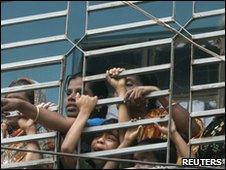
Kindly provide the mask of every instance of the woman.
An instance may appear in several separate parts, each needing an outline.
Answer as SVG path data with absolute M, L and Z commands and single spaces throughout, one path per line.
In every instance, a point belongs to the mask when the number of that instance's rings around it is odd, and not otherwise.
M 153 92 L 159 91 L 161 89 L 157 85 L 157 81 L 148 82 L 147 79 L 148 77 L 133 75 L 135 76 L 129 76 L 125 78 L 118 78 L 119 74 L 125 70 L 124 68 L 114 68 L 106 71 L 106 78 L 109 83 L 116 91 L 117 95 L 123 98 L 127 101 L 125 105 L 125 114 L 119 115 L 120 122 L 128 121 L 132 118 L 137 118 L 135 119 L 142 118 L 159 118 L 163 117 L 167 115 L 169 111 L 169 102 L 168 98 L 164 97 L 159 97 L 156 99 L 152 99 L 148 100 L 143 97 Z M 188 136 L 189 118 L 189 114 L 187 110 L 174 101 L 172 103 L 172 116 L 174 120 L 179 133 L 183 134 Z M 164 134 L 152 125 L 144 126 L 144 133 L 140 136 L 139 140 L 143 140 L 147 138 L 164 138 Z M 192 119 L 192 137 L 197 137 L 202 134 L 203 124 L 201 120 L 197 119 Z M 158 102 L 162 106 L 158 108 Z M 153 81 L 155 79 L 152 77 Z M 143 83 L 146 82 L 146 84 Z
M 21 116 L 19 111 L 12 111 L 14 112 L 9 112 L 4 114 L 6 117 L 1 124 L 3 134 L 3 138 L 10 137 L 16 137 L 20 136 L 33 134 L 47 132 L 44 128 L 39 125 L 38 124 L 37 126 L 35 121 L 24 116 Z M 1 164 L 3 165 L 9 163 L 19 162 L 24 161 L 29 161 L 39 159 L 43 158 L 42 157 L 42 155 L 37 153 L 29 152 L 21 152 L 17 151 L 5 150 L 1 155 Z M 44 93 L 40 90 L 35 90 L 37 91 L 30 90 L 30 91 L 11 93 L 8 94 L 4 97 L 9 98 L 14 98 L 21 99 L 30 103 L 36 105 L 40 104 L 40 102 L 46 102 L 46 99 Z M 46 140 L 42 142 L 33 141 L 14 143 L 15 144 L 10 144 L 9 147 L 14 148 L 24 148 L 32 150 L 39 150 L 41 145 L 42 150 L 43 149 L 52 150 L 53 148 L 53 141 L 51 140 Z M 9 86 L 10 87 L 14 87 L 16 86 L 33 84 L 36 82 L 26 77 L 22 77 L 22 78 L 13 81 Z M 40 107 L 48 108 L 48 107 L 52 104 L 48 103 L 46 104 L 42 104 L 38 106 Z

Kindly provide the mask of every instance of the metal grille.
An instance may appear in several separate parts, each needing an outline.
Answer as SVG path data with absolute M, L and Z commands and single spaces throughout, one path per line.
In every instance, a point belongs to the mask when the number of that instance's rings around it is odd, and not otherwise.
M 1 94 L 36 89 L 56 87 L 60 87 L 59 100 L 59 112 L 63 114 L 63 93 L 65 77 L 66 63 L 67 58 L 75 49 L 79 49 L 83 54 L 83 89 L 86 82 L 103 80 L 105 78 L 105 74 L 101 74 L 90 76 L 86 76 L 86 72 L 87 58 L 94 56 L 97 57 L 104 54 L 108 54 L 112 53 L 156 46 L 167 44 L 171 44 L 170 63 L 159 65 L 127 70 L 120 75 L 121 76 L 135 75 L 147 73 L 152 73 L 165 70 L 170 70 L 170 82 L 169 89 L 156 92 L 146 96 L 146 98 L 150 98 L 162 96 L 169 96 L 169 115 L 164 118 L 148 119 L 140 120 L 136 122 L 128 122 L 111 125 L 100 126 L 85 128 L 83 133 L 89 133 L 103 131 L 112 129 L 116 129 L 132 127 L 140 125 L 144 125 L 151 124 L 155 122 L 165 122 L 171 119 L 172 115 L 172 106 L 174 70 L 174 55 L 175 39 L 180 35 L 176 32 L 173 37 L 145 42 L 117 46 L 94 50 L 86 51 L 83 50 L 78 46 L 83 39 L 87 37 L 120 31 L 136 29 L 159 24 L 156 20 L 151 20 L 149 18 L 145 21 L 94 29 L 88 29 L 89 19 L 90 13 L 102 10 L 106 10 L 127 5 L 123 1 L 119 1 L 104 3 L 96 5 L 90 5 L 87 0 L 86 13 L 86 17 L 85 34 L 76 44 L 68 38 L 68 20 L 71 2 L 68 2 L 67 9 L 60 11 L 17 18 L 1 21 L 1 25 L 2 27 L 51 18 L 66 17 L 65 34 L 61 35 L 22 41 L 4 44 L 1 44 L 1 50 L 7 50 L 13 48 L 17 48 L 58 41 L 66 40 L 73 44 L 73 47 L 69 50 L 67 54 L 58 56 L 53 56 L 45 58 L 5 64 L 1 64 L 1 72 L 4 72 L 28 68 L 35 66 L 40 66 L 61 63 L 60 81 L 55 81 L 10 88 L 5 88 L 1 89 Z M 226 83 L 222 82 L 209 84 L 193 85 L 193 65 L 203 65 L 213 63 L 221 63 L 225 56 L 197 59 L 193 59 L 193 50 L 195 45 L 191 43 L 190 86 L 189 111 L 190 115 L 189 120 L 189 139 L 189 146 L 196 144 L 224 141 L 224 136 L 220 136 L 212 138 L 191 139 L 191 119 L 195 117 L 200 117 L 223 114 L 225 113 L 225 108 L 205 111 L 195 112 L 192 111 L 192 96 L 193 92 L 202 90 L 224 88 Z M 176 20 L 175 11 L 175 2 L 172 2 L 172 16 L 158 19 L 165 23 L 171 23 L 173 22 L 179 25 L 180 27 L 179 31 L 182 35 L 182 30 L 185 30 L 190 36 L 190 40 L 196 40 L 214 37 L 225 36 L 225 30 L 215 31 L 193 35 L 186 30 L 186 27 L 195 20 L 201 18 L 205 18 L 225 14 L 225 9 L 219 9 L 202 12 L 195 12 L 196 3 L 193 1 L 192 16 L 184 26 L 180 26 L 179 24 Z M 166 143 L 148 145 L 105 151 L 85 153 L 80 154 L 82 156 L 90 156 L 94 157 L 103 156 L 111 156 L 121 154 L 127 154 L 139 151 L 143 151 L 167 148 L 167 163 L 169 163 L 170 157 L 170 150 L 169 148 L 170 144 L 169 135 Z M 59 134 L 50 132 L 52 133 L 31 135 L 2 140 L 0 144 L 5 144 L 19 141 L 34 140 L 54 137 L 59 139 Z M 24 167 L 32 165 L 39 165 L 44 163 L 55 163 L 55 168 L 57 168 L 57 155 L 54 160 L 39 160 L 32 162 L 25 162 L 20 165 L 20 167 Z M 103 105 L 123 102 L 123 99 L 119 97 L 112 97 L 114 98 L 99 99 L 97 105 Z M 130 1 L 136 4 L 144 3 L 144 1 Z M 80 142 L 77 149 L 79 155 L 81 148 Z M 56 143 L 55 148 L 56 152 L 59 148 L 59 143 Z M 16 167 L 13 163 L 12 165 L 8 165 L 4 168 Z M 168 123 L 168 129 L 170 126 L 170 120 Z M 76 167 L 79 168 L 79 160 Z

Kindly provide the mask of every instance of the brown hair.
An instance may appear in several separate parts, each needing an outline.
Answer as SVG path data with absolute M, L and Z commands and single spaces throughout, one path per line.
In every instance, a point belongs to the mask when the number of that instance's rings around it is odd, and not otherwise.
M 13 81 L 10 83 L 9 87 L 19 86 L 21 85 L 25 85 L 34 84 L 34 82 L 30 79 L 26 77 L 22 77 L 18 79 Z M 30 103 L 34 104 L 34 90 L 27 90 L 29 91 L 25 91 L 25 94 L 28 99 Z

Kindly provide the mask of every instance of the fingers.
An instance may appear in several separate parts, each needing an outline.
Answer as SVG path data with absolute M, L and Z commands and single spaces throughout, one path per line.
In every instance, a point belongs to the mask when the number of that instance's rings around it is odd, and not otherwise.
M 106 72 L 106 78 L 108 82 L 111 82 L 111 78 L 108 70 Z
M 134 90 L 130 90 L 128 91 L 127 91 L 125 95 L 125 99 L 128 100 L 129 98 L 129 97 L 133 91 Z
M 80 97 L 81 97 L 79 93 L 76 93 L 76 97 L 75 95 L 76 101 L 78 101 Z
M 125 70 L 124 68 L 118 68 L 120 67 L 116 68 L 113 68 L 109 70 L 107 70 L 109 76 L 113 78 L 118 76 L 121 72 Z

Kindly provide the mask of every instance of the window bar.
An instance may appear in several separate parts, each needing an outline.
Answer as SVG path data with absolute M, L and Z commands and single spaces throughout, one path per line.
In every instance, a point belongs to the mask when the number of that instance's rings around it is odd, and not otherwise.
M 15 137 L 9 138 L 5 138 L 1 140 L 1 145 L 2 145 L 13 143 L 20 142 L 24 141 L 23 142 L 27 141 L 36 140 L 45 139 L 52 138 L 56 137 L 56 132 L 48 132 L 48 133 L 32 134 L 24 136 Z
M 170 135 L 170 130 L 172 115 L 172 104 L 173 90 L 174 70 L 174 41 L 172 41 L 171 44 L 171 62 L 170 77 L 169 98 L 169 113 L 168 126 L 168 130 L 167 145 L 167 152 L 166 163 L 169 163 L 170 161 L 170 139 L 171 133 Z
M 28 152 L 28 151 L 36 153 L 47 154 L 49 154 L 54 155 L 54 154 L 62 156 L 65 155 L 65 156 L 80 157 L 86 157 L 84 158 L 91 157 L 92 154 L 92 158 L 96 158 L 102 155 L 106 155 L 106 152 L 108 156 L 114 155 L 131 153 L 131 149 L 135 151 L 132 152 L 146 151 L 147 149 L 149 150 L 153 150 L 167 148 L 167 142 L 161 142 L 163 143 L 151 144 L 144 145 L 138 146 L 128 147 L 126 148 L 116 149 L 105 151 L 92 152 L 81 154 L 70 154 L 66 153 L 49 151 L 41 150 L 36 150 L 13 148 L 2 146 L 1 145 L 1 149 L 12 150 L 18 150 Z M 225 140 L 225 135 L 221 135 L 221 136 L 210 137 L 206 137 L 201 139 L 194 139 L 192 140 L 192 144 L 200 144 L 214 142 L 220 142 Z M 158 146 L 158 148 L 155 147 Z M 100 159 L 102 159 L 101 157 Z
M 225 14 L 225 9 L 216 9 L 218 10 L 213 10 L 202 12 L 193 13 L 193 17 L 194 19 L 208 17 L 219 15 Z
M 196 65 L 201 65 L 213 63 L 220 62 L 224 62 L 218 58 L 212 57 L 208 57 L 208 58 L 194 59 L 193 58 L 193 63 L 191 64 Z M 220 56 L 221 58 L 225 58 L 225 56 Z
M 13 169 L 11 168 L 15 169 L 13 168 L 17 169 L 21 168 L 22 170 L 22 168 L 27 169 L 28 167 L 28 169 L 32 167 L 33 168 L 35 166 L 41 165 L 45 165 L 54 163 L 54 160 L 50 158 L 45 158 L 47 159 L 42 159 L 27 161 L 21 162 L 11 163 L 3 165 L 1 165 L 1 169 Z
M 219 142 L 225 141 L 225 135 L 219 135 L 221 136 L 217 136 L 205 137 L 194 139 L 191 140 L 191 145 L 200 144 L 211 143 L 212 142 L 217 143 L 221 143 Z
M 153 72 L 151 73 L 155 72 L 167 70 L 171 68 L 171 63 L 169 63 L 165 64 L 157 65 L 145 67 L 132 69 L 126 70 L 121 73 L 120 73 L 119 77 L 122 77 L 132 75 L 136 75 L 144 73 L 148 73 Z M 87 76 L 83 78 L 83 81 L 88 82 L 94 81 L 103 80 L 105 79 L 106 75 L 105 73 L 101 74 L 91 76 Z
M 175 22 L 176 16 L 176 2 L 175 1 L 171 2 L 173 3 L 172 16 L 172 18 Z
M 64 56 L 62 60 L 61 67 L 60 84 L 59 93 L 58 104 L 59 108 L 58 113 L 59 114 L 63 115 L 64 97 L 65 80 L 66 70 L 67 58 Z M 54 147 L 55 152 L 60 151 L 60 147 L 61 147 L 60 143 L 60 139 L 61 137 L 59 132 L 57 132 L 57 136 L 55 140 L 55 149 Z M 59 168 L 59 156 L 58 158 L 55 154 L 54 159 L 55 161 L 54 168 L 57 169 Z
M 86 127 L 83 131 L 83 133 L 102 132 L 103 131 L 109 130 L 120 129 L 127 128 L 136 127 L 140 125 L 148 125 L 158 122 L 158 123 L 163 122 L 165 122 L 169 120 L 169 116 L 168 115 L 163 118 L 150 118 L 146 119 L 138 120 L 135 122 L 125 122 L 117 123 L 106 125 L 102 125 L 90 127 Z
M 15 48 L 27 46 L 36 45 L 41 44 L 54 42 L 66 40 L 66 36 L 64 35 L 55 35 L 57 36 L 53 36 L 41 38 L 27 40 L 14 42 L 11 43 L 1 44 L 1 50 L 3 50 Z
M 12 87 L 8 87 L 4 88 L 1 89 L 1 93 L 2 95 L 5 94 L 9 93 L 18 92 L 29 90 L 33 90 L 40 89 L 48 88 L 59 87 L 60 83 L 59 81 L 51 81 L 49 82 L 39 83 L 28 85 L 24 85 Z
M 110 8 L 125 6 L 126 5 L 122 2 L 120 1 L 117 1 L 113 2 L 105 3 L 94 5 L 89 6 L 87 10 L 88 12 L 92 12 L 100 10 L 102 10 Z M 146 2 L 144 1 L 132 1 L 130 2 L 137 3 Z
M 98 34 L 109 33 L 113 33 L 113 32 L 129 30 L 134 29 L 141 28 L 153 25 L 157 24 L 155 23 L 157 22 L 153 20 L 149 20 L 147 21 L 141 21 L 135 22 L 124 24 L 117 25 L 111 26 L 100 28 L 98 28 L 87 30 L 87 36 L 100 35 Z M 159 19 L 163 22 L 170 23 L 168 22 L 173 22 L 173 21 L 172 17 L 163 17 L 165 18 L 161 18 Z
M 224 36 L 225 34 L 225 30 L 218 30 L 220 31 L 215 31 L 204 33 L 196 34 L 192 35 L 192 38 L 193 40 L 198 39 L 210 38 L 211 37 Z
M 195 3 L 197 2 L 193 1 L 192 4 L 192 16 L 194 16 L 195 10 L 196 8 Z
M 66 19 L 65 23 L 66 21 L 65 26 L 65 35 L 68 36 L 68 29 L 69 19 L 70 5 L 70 1 L 67 2 L 67 7 L 66 11 L 67 11 Z
M 189 126 L 188 139 L 189 153 L 189 157 L 191 157 L 191 125 L 192 121 L 191 114 L 193 109 L 192 106 L 192 92 L 191 88 L 193 84 L 193 70 L 192 63 L 194 52 L 194 46 L 195 45 L 191 44 L 191 57 L 190 62 L 191 60 L 190 67 L 190 86 L 189 90 L 190 88 L 189 93 L 189 115 L 190 113 L 189 118 Z
M 89 5 L 89 1 L 86 1 L 86 14 L 85 29 L 85 37 L 87 32 L 88 27 L 89 15 L 88 11 Z M 82 54 L 83 60 L 82 74 L 82 78 L 86 76 L 86 71 L 87 63 L 86 58 L 84 54 Z M 78 142 L 77 151 L 78 154 L 82 153 L 81 152 L 81 137 Z M 85 83 L 86 82 L 82 81 L 82 89 L 81 94 L 84 94 L 85 88 Z M 77 159 L 76 169 L 80 169 L 80 159 Z
M 119 52 L 128 50 L 132 50 L 137 49 L 144 48 L 152 46 L 162 45 L 166 44 L 171 43 L 172 39 L 170 38 L 165 38 L 167 39 L 156 40 L 139 43 L 136 43 L 127 45 L 123 45 L 115 47 L 111 47 L 97 50 L 93 50 L 87 51 L 84 52 L 86 57 L 89 56 L 91 56 L 105 54 Z
M 20 24 L 30 22 L 41 20 L 56 18 L 63 17 L 67 15 L 67 10 L 63 10 L 61 11 L 51 12 L 43 14 L 31 15 L 32 16 L 21 17 L 9 19 L 3 20 L 1 21 L 1 25 L 2 27 L 5 26 Z
M 212 83 L 208 84 L 196 85 L 191 87 L 191 90 L 194 91 L 206 90 L 211 89 L 218 89 L 226 87 L 225 86 L 225 82 L 219 82 L 217 83 Z
M 191 112 L 191 116 L 192 118 L 197 117 L 205 117 L 217 115 L 225 114 L 225 108 L 220 108 L 222 109 L 214 109 L 202 111 L 195 112 Z
M 17 62 L 13 62 L 5 64 L 1 64 L 1 72 L 11 71 L 16 70 L 28 68 L 33 68 L 33 67 L 49 65 L 61 63 L 62 59 L 63 59 L 63 55 L 58 55 L 60 56 L 54 56 L 42 58 L 35 59 L 22 61 Z
M 98 100 L 97 105 L 97 106 L 102 105 L 110 104 L 114 104 L 122 102 L 124 102 L 124 99 L 121 97 L 111 97 L 113 98 L 100 99 Z M 169 89 L 165 90 L 164 90 L 152 92 L 152 93 L 145 96 L 146 99 L 155 97 L 164 96 L 170 95 L 169 94 Z

